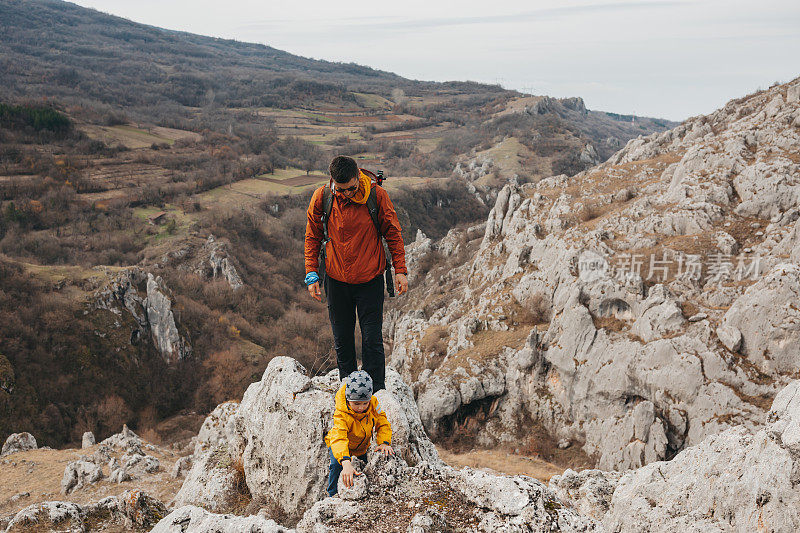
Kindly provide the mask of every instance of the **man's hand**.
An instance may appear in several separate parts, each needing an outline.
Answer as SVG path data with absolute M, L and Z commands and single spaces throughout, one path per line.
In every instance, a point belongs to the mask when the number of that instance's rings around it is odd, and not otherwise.
M 393 455 L 395 453 L 393 449 L 390 445 L 383 443 L 376 447 L 376 451 L 384 454 L 384 456 Z
M 319 286 L 319 282 L 315 282 L 310 285 L 308 285 L 308 290 L 312 298 L 313 298 L 321 302 L 321 290 Z
M 345 487 L 349 488 L 353 486 L 354 479 L 354 475 L 357 476 L 362 475 L 362 473 L 356 471 L 352 465 L 351 461 L 349 459 L 342 461 L 342 468 L 341 476 Z
M 406 274 L 396 274 L 395 285 L 396 283 L 396 291 L 398 295 L 404 294 L 408 289 L 408 282 Z

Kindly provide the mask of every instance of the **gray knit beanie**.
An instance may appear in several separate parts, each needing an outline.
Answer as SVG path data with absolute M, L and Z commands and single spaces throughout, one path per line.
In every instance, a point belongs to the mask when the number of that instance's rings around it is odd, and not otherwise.
M 346 399 L 352 401 L 367 401 L 371 399 L 373 391 L 373 382 L 371 377 L 365 370 L 358 370 L 353 372 L 345 378 L 346 392 L 345 390 Z

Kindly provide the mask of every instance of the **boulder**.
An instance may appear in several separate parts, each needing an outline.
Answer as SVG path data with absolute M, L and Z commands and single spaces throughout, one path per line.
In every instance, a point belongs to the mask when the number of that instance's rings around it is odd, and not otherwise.
M 669 462 L 656 462 L 621 476 L 612 497 L 610 508 L 603 521 L 608 530 L 623 532 L 654 531 L 757 531 L 766 529 L 772 531 L 797 531 L 800 527 L 800 495 L 796 488 L 800 478 L 800 395 L 800 381 L 794 381 L 778 394 L 768 415 L 766 427 L 754 433 L 740 426 L 710 437 L 698 445 L 685 449 Z
M 329 458 L 324 442 L 324 437 L 331 425 L 335 403 L 334 396 L 339 384 L 335 370 L 327 375 L 312 379 L 296 360 L 286 357 L 277 357 L 271 360 L 260 381 L 249 386 L 236 412 L 231 449 L 241 454 L 247 486 L 254 498 L 262 496 L 274 500 L 285 513 L 302 513 L 323 496 L 327 481 Z M 410 388 L 402 382 L 398 373 L 387 368 L 386 389 L 375 393 L 393 428 L 393 447 L 410 465 L 424 460 L 433 464 L 441 464 L 438 454 L 423 429 Z
M 11 532 L 45 531 L 79 533 L 94 531 L 148 531 L 168 513 L 163 503 L 144 492 L 137 490 L 128 490 L 117 496 L 109 496 L 95 503 L 82 505 L 71 502 L 47 501 L 29 506 L 17 513 L 9 522 L 6 531 Z
M 190 505 L 197 505 L 214 512 L 227 512 L 231 510 L 239 503 L 244 482 L 234 464 L 235 459 L 231 454 L 227 445 L 223 444 L 212 449 L 202 452 L 200 456 L 195 458 L 186 478 L 174 500 L 175 506 L 180 507 Z
M 226 514 L 216 514 L 199 507 L 186 505 L 178 508 L 158 522 L 152 530 L 152 533 L 175 533 L 200 532 L 235 533 L 245 532 L 252 533 L 289 533 L 293 531 L 279 525 L 272 520 L 259 515 L 243 516 L 238 516 Z
M 37 443 L 35 438 L 29 433 L 24 432 L 20 433 L 15 433 L 10 435 L 5 442 L 0 453 L 0 456 L 3 456 L 23 451 L 37 449 Z
M 175 479 L 182 478 L 186 476 L 187 472 L 191 469 L 193 462 L 192 456 L 180 457 L 176 462 L 175 462 L 171 471 L 171 477 Z
M 85 524 L 86 513 L 78 504 L 70 502 L 48 501 L 29 506 L 18 512 L 9 523 L 5 531 L 9 533 L 22 533 L 34 530 L 43 531 L 57 531 L 84 532 L 88 530 Z
M 96 444 L 95 436 L 92 432 L 88 431 L 83 434 L 82 439 L 82 449 L 88 448 Z
M 63 494 L 68 494 L 89 484 L 95 483 L 104 477 L 102 467 L 87 458 L 70 462 L 65 469 L 61 483 L 61 490 Z
M 142 446 L 143 442 L 141 438 L 124 424 L 121 432 L 111 436 L 102 441 L 101 444 L 110 447 L 125 450 Z
M 796 306 L 800 298 L 800 266 L 792 263 L 781 263 L 772 269 L 768 274 L 751 286 L 729 308 L 722 319 L 718 334 L 722 331 L 723 335 L 720 339 L 723 343 L 729 342 L 733 346 L 740 344 L 739 350 L 765 374 L 772 375 L 797 371 L 798 348 L 800 344 L 800 309 Z M 735 335 L 735 330 L 739 331 L 741 335 Z

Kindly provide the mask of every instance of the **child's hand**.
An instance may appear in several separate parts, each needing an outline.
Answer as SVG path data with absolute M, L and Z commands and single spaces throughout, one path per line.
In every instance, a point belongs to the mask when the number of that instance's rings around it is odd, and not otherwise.
M 343 468 L 341 474 L 344 483 L 347 488 L 353 487 L 354 475 L 362 475 L 362 473 L 355 471 L 350 460 L 346 460 L 341 463 Z
M 383 456 L 388 456 L 389 454 L 394 455 L 394 451 L 393 449 L 390 445 L 383 443 L 376 447 L 376 451 L 381 452 L 385 455 Z

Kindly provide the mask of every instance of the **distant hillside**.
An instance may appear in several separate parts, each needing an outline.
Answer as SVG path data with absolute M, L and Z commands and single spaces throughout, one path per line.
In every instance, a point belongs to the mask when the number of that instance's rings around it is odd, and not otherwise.
M 0 3 L 0 59 L 4 76 L 0 98 L 26 97 L 79 98 L 128 107 L 164 106 L 168 104 L 196 107 L 215 102 L 225 107 L 267 106 L 290 107 L 312 100 L 355 101 L 350 91 L 380 92 L 387 96 L 398 87 L 411 95 L 432 87 L 476 94 L 499 94 L 507 92 L 498 87 L 473 83 L 435 84 L 408 80 L 393 74 L 358 65 L 308 59 L 262 45 L 208 37 L 156 28 L 57 0 L 13 0 Z

